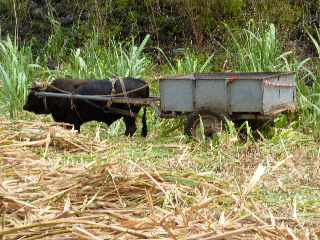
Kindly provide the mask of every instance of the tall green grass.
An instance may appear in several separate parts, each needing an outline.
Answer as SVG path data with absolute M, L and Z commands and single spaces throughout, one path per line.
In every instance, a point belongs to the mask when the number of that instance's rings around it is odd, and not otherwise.
M 52 31 L 44 48 L 42 53 L 41 53 L 46 60 L 50 59 L 54 61 L 58 64 L 62 63 L 65 57 L 68 52 L 68 43 L 67 45 L 68 40 L 65 35 L 64 31 L 61 25 L 53 16 L 51 11 L 49 11 L 49 15 L 48 18 L 51 24 Z
M 247 72 L 253 72 L 276 71 L 283 70 L 285 64 L 282 58 L 289 54 L 286 52 L 282 52 L 282 47 L 280 42 L 277 37 L 276 29 L 274 25 L 270 24 L 266 30 L 260 30 L 254 23 L 250 23 L 248 27 L 244 29 L 238 30 L 234 30 L 230 29 L 227 25 L 225 25 L 230 35 L 231 39 L 230 47 L 227 47 L 227 53 L 232 64 L 232 68 L 236 71 Z
M 214 56 L 214 54 L 208 55 L 201 54 L 198 52 L 189 48 L 185 49 L 182 49 L 178 52 L 181 52 L 181 56 L 178 57 L 172 60 L 170 60 L 166 54 L 165 54 L 161 48 L 157 48 L 157 49 L 162 55 L 166 61 L 166 63 L 169 67 L 169 73 L 172 74 L 182 74 L 195 73 L 208 72 L 212 68 L 211 64 Z
M 22 109 L 23 105 L 28 92 L 28 86 L 35 76 L 35 72 L 36 68 L 39 68 L 39 65 L 33 64 L 33 60 L 32 56 L 31 47 L 20 47 L 8 37 L 6 40 L 0 40 L 0 108 L 1 112 L 8 112 L 11 118 L 15 118 Z
M 129 76 L 134 77 L 142 77 L 147 69 L 151 67 L 151 62 L 144 52 L 146 46 L 150 38 L 150 35 L 146 35 L 142 42 L 138 44 L 133 40 L 129 42 L 118 42 L 111 38 L 107 44 L 101 44 L 101 40 L 98 33 L 94 30 L 90 36 L 82 36 L 81 42 L 77 34 L 77 25 L 74 26 L 71 33 L 67 33 L 53 15 L 52 10 L 49 3 L 49 20 L 51 24 L 52 30 L 45 48 L 40 54 L 44 62 L 51 60 L 56 64 L 57 69 L 54 71 L 49 71 L 49 78 L 54 78 L 58 76 L 62 76 L 83 79 L 104 79 L 115 75 L 123 77 Z
M 145 47 L 150 38 L 150 35 L 146 35 L 146 36 L 139 46 L 136 46 L 134 41 L 132 40 L 129 44 L 125 45 L 121 43 L 118 43 L 112 40 L 109 45 L 110 69 L 109 73 L 121 76 L 143 77 L 142 76 L 146 70 L 150 65 L 150 60 L 143 53 Z
M 299 96 L 300 94 L 299 103 L 301 114 L 299 124 L 301 126 L 307 131 L 311 132 L 319 137 L 320 135 L 320 131 L 318 128 L 320 121 L 320 78 L 318 68 L 314 68 L 313 73 L 310 69 L 307 76 L 312 83 L 312 86 L 307 86 L 301 85 L 298 90 L 299 90 Z M 315 36 L 308 31 L 307 32 L 308 35 L 315 48 L 317 55 L 316 59 L 313 59 L 313 64 L 318 65 L 320 61 L 320 30 L 317 28 L 315 28 Z
M 293 51 L 284 51 L 283 43 L 278 39 L 277 30 L 274 24 L 270 24 L 265 28 L 258 28 L 255 23 L 250 22 L 248 27 L 240 30 L 232 30 L 226 25 L 231 38 L 230 46 L 225 47 L 233 71 L 248 72 L 269 72 L 286 71 L 295 73 L 296 79 L 298 83 L 303 83 L 306 78 L 315 76 L 306 66 L 310 59 L 309 58 L 299 59 L 295 56 Z
M 61 71 L 66 75 L 78 78 L 89 78 L 102 79 L 111 77 L 113 75 L 124 77 L 130 76 L 139 78 L 143 76 L 146 70 L 151 66 L 151 62 L 144 52 L 145 47 L 150 37 L 148 34 L 140 44 L 141 45 L 136 45 L 134 41 L 126 44 L 112 40 L 110 40 L 108 46 L 104 47 L 99 45 L 98 35 L 94 34 L 92 38 L 84 48 L 71 50 L 71 57 L 67 60 L 68 64 Z

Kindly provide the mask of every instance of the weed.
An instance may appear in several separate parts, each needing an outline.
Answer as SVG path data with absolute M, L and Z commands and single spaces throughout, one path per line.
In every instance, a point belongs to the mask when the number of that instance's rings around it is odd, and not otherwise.
M 5 40 L 1 40 L 0 43 L 0 87 L 0 99 L 1 103 L 0 108 L 2 112 L 7 111 L 9 112 L 11 119 L 17 116 L 19 112 L 21 112 L 28 90 L 27 88 L 35 75 L 35 69 L 39 69 L 41 67 L 38 65 L 33 63 L 31 47 L 23 47 L 19 48 L 15 42 L 13 42 L 9 37 Z
M 210 67 L 210 63 L 211 63 L 214 56 L 214 54 L 209 55 L 204 57 L 194 51 L 189 49 L 183 50 L 182 51 L 182 57 L 177 58 L 176 61 L 170 61 L 168 57 L 166 55 L 161 48 L 157 48 L 158 51 L 163 55 L 165 60 L 168 65 L 170 70 L 170 74 L 180 74 L 195 73 L 199 73 L 209 71 Z
M 82 79 L 86 78 L 102 79 L 108 78 L 114 75 L 125 77 L 129 76 L 134 77 L 142 77 L 147 68 L 150 66 L 150 62 L 146 55 L 143 52 L 146 45 L 150 37 L 148 34 L 139 46 L 135 45 L 134 41 L 127 45 L 111 40 L 110 41 L 108 47 L 104 48 L 98 44 L 98 34 L 94 34 L 86 47 L 82 49 L 77 49 L 71 50 L 71 56 L 69 59 L 69 64 L 62 70 L 62 74 Z
M 146 36 L 140 45 L 136 46 L 133 40 L 126 48 L 122 43 L 116 43 L 115 41 L 111 41 L 109 47 L 109 55 L 110 59 L 109 62 L 110 66 L 109 73 L 113 75 L 123 76 L 140 77 L 143 75 L 150 63 L 147 57 L 143 53 L 143 51 L 148 41 L 149 41 L 150 35 L 146 35 Z

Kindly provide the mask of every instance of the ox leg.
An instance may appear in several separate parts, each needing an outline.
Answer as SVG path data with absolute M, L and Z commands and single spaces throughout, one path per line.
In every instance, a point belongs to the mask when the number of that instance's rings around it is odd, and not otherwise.
M 74 123 L 74 129 L 77 130 L 78 133 L 80 133 L 80 124 L 76 123 L 75 125 Z
M 135 119 L 136 118 L 130 117 L 124 117 L 124 121 L 126 125 L 125 135 L 128 136 L 133 136 L 133 135 L 135 132 L 137 128 L 136 126 Z
M 80 133 L 80 127 L 82 124 L 82 122 L 81 122 L 76 119 L 77 120 L 73 120 L 72 123 L 75 131 L 76 129 L 77 133 Z

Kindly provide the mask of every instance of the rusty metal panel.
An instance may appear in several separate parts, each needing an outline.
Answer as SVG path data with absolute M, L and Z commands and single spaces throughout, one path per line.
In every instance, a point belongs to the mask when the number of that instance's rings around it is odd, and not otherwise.
M 195 107 L 198 111 L 203 110 L 208 110 L 212 112 L 226 112 L 228 107 L 226 84 L 225 80 L 223 79 L 212 80 L 208 79 L 209 80 L 196 80 L 195 97 Z
M 262 100 L 261 81 L 259 80 L 253 80 L 249 79 L 251 80 L 243 80 L 233 81 L 233 82 L 228 84 L 228 85 L 230 89 L 230 108 L 229 112 L 248 112 L 255 113 L 262 112 Z
M 279 108 L 287 106 L 295 103 L 296 87 L 293 75 L 290 75 L 286 76 L 279 76 L 272 78 L 268 79 L 264 79 L 262 83 L 263 87 L 263 111 L 264 113 L 268 113 L 273 111 Z
M 160 81 L 160 106 L 162 111 L 173 111 L 186 112 L 190 112 L 194 111 L 193 104 L 193 92 L 194 90 L 193 81 L 189 79 L 185 80 L 170 80 Z

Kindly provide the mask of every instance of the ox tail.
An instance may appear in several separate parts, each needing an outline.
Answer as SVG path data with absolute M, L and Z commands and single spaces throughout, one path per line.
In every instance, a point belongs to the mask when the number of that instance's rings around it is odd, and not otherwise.
M 142 119 L 142 131 L 141 135 L 144 137 L 146 137 L 148 132 L 147 126 L 146 111 L 147 106 L 144 106 L 143 114 Z

